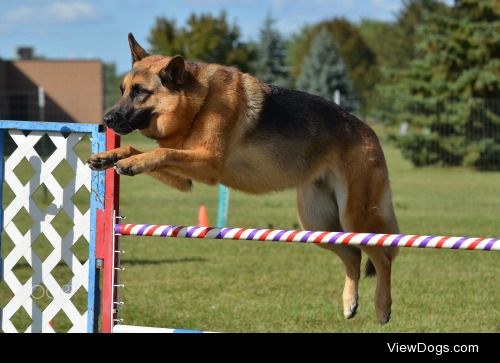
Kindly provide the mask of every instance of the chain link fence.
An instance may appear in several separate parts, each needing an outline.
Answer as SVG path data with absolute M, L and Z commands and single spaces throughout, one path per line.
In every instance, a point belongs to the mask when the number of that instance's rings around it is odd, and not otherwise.
M 36 92 L 6 92 L 0 93 L 0 119 L 5 120 L 45 121 L 75 122 L 72 118 L 63 108 L 46 96 L 42 88 L 41 88 Z
M 396 144 L 405 158 L 409 160 L 416 166 L 436 165 L 473 167 L 479 170 L 500 170 L 500 99 L 474 99 L 467 103 L 450 100 L 433 103 L 426 100 L 412 100 L 397 98 L 348 99 L 337 94 L 335 100 L 342 105 L 354 104 L 359 105 L 353 112 L 366 122 L 383 125 L 387 140 Z M 0 119 L 40 121 L 72 121 L 70 116 L 59 106 L 47 98 L 40 89 L 39 92 L 21 92 L 0 93 Z M 114 89 L 109 89 L 104 92 L 105 107 L 109 109 L 121 95 Z

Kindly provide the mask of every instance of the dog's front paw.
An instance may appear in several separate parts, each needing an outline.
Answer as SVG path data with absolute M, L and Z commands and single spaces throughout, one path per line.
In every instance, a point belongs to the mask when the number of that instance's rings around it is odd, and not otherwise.
M 137 174 L 134 171 L 132 166 L 128 166 L 120 165 L 119 163 L 115 163 L 114 166 L 115 171 L 120 175 L 133 176 Z
M 114 168 L 117 173 L 121 175 L 132 176 L 143 173 L 148 171 L 145 165 L 141 161 L 141 160 L 136 157 L 128 157 L 130 158 L 120 160 L 114 164 Z
M 107 169 L 111 167 L 115 164 L 117 160 L 116 156 L 99 156 L 99 154 L 90 157 L 86 162 L 87 165 L 93 170 L 97 171 L 101 171 Z

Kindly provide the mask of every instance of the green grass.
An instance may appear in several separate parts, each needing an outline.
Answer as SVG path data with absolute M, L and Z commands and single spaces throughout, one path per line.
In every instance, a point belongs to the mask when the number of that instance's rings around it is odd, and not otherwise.
M 246 241 L 223 241 L 122 237 L 121 242 L 125 253 L 123 261 L 126 270 L 120 275 L 125 287 L 121 292 L 121 300 L 125 301 L 121 316 L 127 324 L 234 332 L 262 332 L 273 331 L 298 332 L 500 332 L 500 253 L 460 251 L 402 249 L 393 267 L 393 312 L 391 322 L 383 327 L 377 323 L 373 307 L 374 279 L 363 279 L 360 284 L 360 307 L 358 315 L 350 321 L 343 320 L 341 302 L 343 283 L 343 266 L 335 255 L 314 246 L 261 243 Z M 385 145 L 393 189 L 395 207 L 402 232 L 439 235 L 500 236 L 500 173 L 481 173 L 466 169 L 414 168 L 390 145 Z M 190 194 L 177 192 L 147 176 L 122 177 L 121 212 L 132 223 L 195 224 L 199 205 L 204 203 L 209 211 L 209 220 L 214 224 L 216 220 L 217 189 L 198 184 Z M 231 191 L 229 222 L 231 226 L 289 228 L 296 227 L 295 192 L 289 191 L 262 196 L 254 196 Z M 145 151 L 155 146 L 151 142 L 134 133 L 123 140 Z
M 394 266 L 393 291 L 393 321 L 383 328 L 376 321 L 373 307 L 374 279 L 363 279 L 360 285 L 360 312 L 354 320 L 346 321 L 342 318 L 341 297 L 343 285 L 343 269 L 340 260 L 330 253 L 313 246 L 305 246 L 234 241 L 153 239 L 122 237 L 122 246 L 127 252 L 123 263 L 127 270 L 121 275 L 125 286 L 121 297 L 126 303 L 122 316 L 128 324 L 164 326 L 234 332 L 245 331 L 281 331 L 294 332 L 319 331 L 356 332 L 401 331 L 405 332 L 500 331 L 500 254 L 462 251 L 402 250 Z M 500 236 L 500 173 L 479 173 L 471 170 L 432 168 L 414 169 L 391 145 L 385 145 L 391 175 L 395 205 L 402 232 L 407 233 Z M 133 223 L 195 224 L 198 205 L 207 204 L 211 223 L 216 221 L 216 189 L 197 184 L 191 194 L 176 192 L 147 177 L 139 176 L 131 178 L 122 178 L 122 213 Z M 231 191 L 230 226 L 290 228 L 296 224 L 294 191 L 288 191 L 259 197 Z M 134 135 L 123 140 L 146 150 L 154 146 L 140 136 Z

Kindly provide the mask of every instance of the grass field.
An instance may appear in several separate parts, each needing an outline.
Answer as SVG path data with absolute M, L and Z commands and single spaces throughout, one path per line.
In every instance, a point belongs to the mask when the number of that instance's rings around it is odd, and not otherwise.
M 126 302 L 121 314 L 126 324 L 173 327 L 231 332 L 495 332 L 500 331 L 500 253 L 403 249 L 393 266 L 393 310 L 391 322 L 383 327 L 377 323 L 373 307 L 374 279 L 363 279 L 360 284 L 360 308 L 357 316 L 350 321 L 343 320 L 341 298 L 343 283 L 343 266 L 334 254 L 312 246 L 231 241 L 164 239 L 124 237 L 121 241 L 125 253 L 123 263 L 126 269 L 120 277 L 125 286 L 120 297 Z M 396 211 L 402 232 L 439 235 L 500 236 L 500 173 L 481 173 L 464 169 L 412 168 L 391 145 L 384 145 L 391 176 Z M 217 189 L 197 184 L 191 194 L 184 194 L 173 190 L 146 176 L 122 177 L 121 212 L 132 223 L 195 224 L 200 203 L 207 205 L 211 224 L 216 222 Z M 232 226 L 289 228 L 296 227 L 295 194 L 291 191 L 256 197 L 231 190 L 229 221 Z M 145 151 L 155 146 L 139 135 L 133 134 L 123 140 Z

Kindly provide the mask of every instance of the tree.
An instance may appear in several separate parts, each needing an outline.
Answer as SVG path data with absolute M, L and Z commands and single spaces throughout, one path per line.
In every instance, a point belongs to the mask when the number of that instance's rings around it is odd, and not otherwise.
M 484 168 L 500 169 L 500 110 L 496 102 L 500 93 L 500 9 L 496 0 L 456 0 L 455 5 L 446 12 L 430 15 L 429 22 L 423 27 L 417 49 L 417 58 L 411 62 L 407 70 L 399 72 L 399 82 L 391 88 L 398 95 L 394 103 L 393 118 L 411 124 L 411 133 L 398 139 L 404 155 L 416 165 L 426 165 L 436 163 L 447 165 L 466 165 Z
M 396 15 L 396 20 L 393 22 L 387 22 L 368 19 L 364 19 L 359 26 L 360 31 L 369 46 L 375 52 L 378 65 L 384 70 L 393 69 L 400 69 L 407 68 L 409 64 L 415 57 L 417 52 L 416 45 L 419 41 L 418 27 L 425 23 L 426 19 L 426 14 L 431 13 L 445 12 L 448 6 L 437 0 L 403 0 L 401 9 Z
M 368 98 L 375 86 L 379 77 L 375 53 L 371 50 L 358 29 L 347 20 L 342 18 L 335 18 L 331 20 L 324 21 L 312 27 L 308 27 L 304 28 L 301 34 L 295 37 L 295 40 L 290 49 L 293 54 L 291 57 L 293 61 L 291 74 L 294 78 L 298 77 L 301 71 L 303 62 L 309 51 L 312 41 L 322 29 L 326 29 L 335 42 L 338 47 L 338 55 L 345 65 L 347 70 L 348 76 L 352 83 L 353 88 L 356 93 L 364 98 Z
M 156 19 L 155 24 L 151 30 L 148 40 L 150 42 L 153 52 L 168 55 L 179 54 L 188 59 L 204 61 L 210 63 L 217 63 L 236 66 L 246 72 L 253 57 L 251 49 L 244 44 L 240 39 L 240 32 L 239 27 L 235 24 L 231 25 L 227 22 L 225 12 L 221 12 L 218 18 L 209 14 L 200 14 L 202 15 L 191 14 L 184 27 L 177 27 L 175 21 L 161 17 Z
M 421 40 L 417 31 L 420 25 L 425 24 L 428 14 L 435 14 L 447 12 L 447 6 L 441 0 L 402 0 L 402 8 L 397 15 L 396 28 L 395 34 L 398 34 L 399 42 L 394 42 L 394 47 L 400 50 L 395 54 L 399 59 L 395 60 L 397 68 L 403 68 L 408 67 L 409 63 L 417 56 L 417 45 Z
M 169 55 L 180 54 L 184 51 L 179 41 L 180 39 L 180 32 L 177 28 L 175 20 L 168 19 L 163 17 L 156 17 L 154 26 L 150 30 L 150 34 L 148 40 L 151 45 L 151 52 L 157 54 Z
M 355 103 L 352 99 L 352 90 L 350 82 L 347 76 L 346 68 L 343 63 L 338 54 L 338 50 L 336 45 L 327 29 L 323 28 L 316 36 L 313 40 L 311 46 L 308 56 L 304 60 L 301 72 L 297 80 L 297 88 L 306 92 L 318 95 L 333 101 L 335 91 L 338 90 L 342 96 L 341 101 L 342 106 L 352 112 L 356 107 Z
M 286 64 L 286 51 L 285 44 L 280 33 L 274 26 L 275 21 L 269 14 L 266 18 L 260 32 L 259 42 L 257 43 L 256 50 L 256 60 L 252 63 L 252 68 L 255 76 L 263 82 L 275 84 L 281 86 L 288 86 L 290 85 L 288 68 Z
M 404 52 L 401 46 L 402 39 L 403 37 L 402 32 L 395 22 L 381 21 L 370 19 L 363 19 L 359 25 L 359 29 L 371 50 L 376 54 L 376 62 L 381 71 L 396 68 L 402 68 L 402 63 L 406 63 L 410 59 L 410 55 Z
M 120 85 L 122 77 L 117 74 L 116 64 L 112 63 L 104 63 L 103 67 L 104 99 L 104 108 L 107 109 L 113 106 L 117 102 L 121 95 L 120 89 Z
M 314 26 L 306 24 L 301 27 L 299 31 L 292 33 L 288 38 L 286 44 L 286 62 L 289 66 L 290 75 L 294 83 L 300 72 L 303 60 L 310 47 L 309 43 L 309 48 L 305 48 L 305 41 L 306 37 L 309 37 L 312 30 Z

